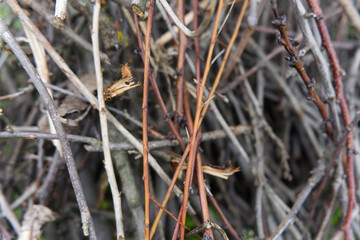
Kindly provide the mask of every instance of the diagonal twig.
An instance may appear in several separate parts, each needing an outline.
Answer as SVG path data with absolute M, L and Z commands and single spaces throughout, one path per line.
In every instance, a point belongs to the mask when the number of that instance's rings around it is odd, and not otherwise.
M 12 35 L 7 28 L 4 20 L 0 16 L 0 33 L 5 42 L 7 42 L 12 50 L 18 58 L 24 68 L 30 77 L 33 83 L 41 96 L 50 115 L 50 116 L 60 140 L 65 160 L 69 173 L 81 214 L 81 216 L 83 227 L 83 231 L 85 235 L 90 235 L 90 239 L 96 239 L 96 235 L 95 230 L 90 212 L 87 205 L 80 180 L 77 172 L 75 163 L 66 134 L 63 128 L 53 102 L 44 84 L 40 79 L 33 66 L 28 59 L 25 54 L 21 49 Z M 8 3 L 12 3 L 9 0 Z

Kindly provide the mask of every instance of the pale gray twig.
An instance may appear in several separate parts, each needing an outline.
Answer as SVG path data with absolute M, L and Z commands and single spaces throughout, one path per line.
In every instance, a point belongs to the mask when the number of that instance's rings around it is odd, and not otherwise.
M 60 20 L 64 20 L 66 18 L 67 6 L 67 0 L 56 0 L 55 11 L 55 17 Z
M 1 215 L 2 215 L 7 218 L 7 219 L 10 223 L 17 234 L 20 234 L 20 229 L 21 227 L 19 222 L 13 211 L 11 209 L 2 191 L 2 187 L 0 184 L 0 205 Z M 1 20 L 2 22 L 2 19 Z
M 208 7 L 205 11 L 205 15 L 199 27 L 194 31 L 189 30 L 179 19 L 174 12 L 169 4 L 166 0 L 159 0 L 159 1 L 176 25 L 186 36 L 191 37 L 197 37 L 201 35 L 206 29 L 210 22 L 214 14 L 217 1 L 215 0 L 210 0 L 210 3 Z
M 125 239 L 125 235 L 123 223 L 121 203 L 121 198 L 116 179 L 112 162 L 109 144 L 108 128 L 106 115 L 104 98 L 103 91 L 103 80 L 100 59 L 99 52 L 99 20 L 101 4 L 100 5 L 100 0 L 96 0 L 93 10 L 93 18 L 91 34 L 92 40 L 94 62 L 97 87 L 98 102 L 98 106 L 100 121 L 101 132 L 103 144 L 102 145 L 104 156 L 104 164 L 108 179 L 112 195 L 114 206 L 114 210 L 116 226 L 116 239 Z
M 268 239 L 270 240 L 273 239 L 277 239 L 285 230 L 289 225 L 290 224 L 294 222 L 295 220 L 296 215 L 311 192 L 312 190 L 321 179 L 323 174 L 325 170 L 325 166 L 321 163 L 317 168 L 313 170 L 312 176 L 309 179 L 307 183 L 301 192 L 298 196 L 298 197 L 290 211 L 282 221 L 277 228 Z
M 40 4 L 37 0 L 21 0 L 20 2 L 30 6 L 31 8 L 41 16 L 46 19 L 49 24 L 60 31 L 66 36 L 73 40 L 75 44 L 77 44 L 81 47 L 90 52 L 92 52 L 92 47 L 90 43 L 85 40 L 69 27 L 58 20 L 50 13 L 48 9 L 44 7 L 44 3 Z M 110 64 L 110 60 L 108 56 L 104 53 L 100 51 L 100 56 L 103 61 L 107 64 Z

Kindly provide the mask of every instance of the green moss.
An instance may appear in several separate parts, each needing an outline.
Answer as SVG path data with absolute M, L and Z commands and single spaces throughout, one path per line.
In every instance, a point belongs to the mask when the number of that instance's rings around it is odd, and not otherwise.
M 340 207 L 338 207 L 333 214 L 332 218 L 330 220 L 330 225 L 333 227 L 335 227 L 339 225 L 341 221 L 341 212 Z
M 258 239 L 255 235 L 254 231 L 250 229 L 245 229 L 242 231 L 244 238 L 244 240 L 256 240 Z
M 100 205 L 101 209 L 106 210 L 111 210 L 112 209 L 110 204 L 108 202 L 104 200 L 105 201 L 102 201 Z
M 123 46 L 127 47 L 128 45 L 128 43 L 125 39 L 122 32 L 120 31 L 118 31 L 117 34 L 117 38 L 120 44 Z

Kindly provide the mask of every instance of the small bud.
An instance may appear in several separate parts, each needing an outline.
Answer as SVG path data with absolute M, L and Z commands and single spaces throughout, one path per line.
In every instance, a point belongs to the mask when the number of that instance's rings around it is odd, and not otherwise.
M 349 149 L 347 153 L 349 155 L 356 155 L 359 153 L 354 149 Z
M 291 57 L 289 55 L 285 55 L 284 57 L 286 61 L 291 61 Z
M 297 47 L 299 44 L 299 42 L 291 38 L 289 38 L 290 43 L 295 47 Z
M 320 128 L 321 132 L 326 133 L 328 127 L 331 126 L 331 121 L 329 120 L 325 120 L 324 122 L 323 120 L 320 126 Z
M 315 86 L 316 82 L 316 81 L 313 77 L 310 82 L 307 86 L 309 88 L 311 88 Z
M 306 96 L 305 96 L 308 101 L 312 101 L 313 100 L 312 96 L 308 93 L 307 92 Z
M 321 15 L 317 15 L 315 18 L 316 22 L 317 21 L 324 19 L 324 18 L 323 14 L 319 14 Z
M 317 15 L 315 13 L 311 12 L 309 13 L 305 13 L 303 16 L 306 18 L 315 18 Z
M 277 44 L 282 44 L 283 40 L 279 31 L 276 31 L 275 34 Z
M 279 18 L 272 21 L 272 24 L 277 27 L 281 26 L 285 26 L 286 24 L 287 19 L 286 15 L 283 15 L 279 17 Z
M 290 61 L 289 66 L 291 67 L 295 67 L 296 65 L 297 60 L 298 60 L 297 56 L 290 56 L 290 58 L 289 63 Z

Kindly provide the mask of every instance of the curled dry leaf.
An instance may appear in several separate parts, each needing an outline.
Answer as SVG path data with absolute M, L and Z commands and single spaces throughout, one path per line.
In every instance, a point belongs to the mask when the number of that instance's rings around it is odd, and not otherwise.
M 228 167 L 224 167 L 214 166 L 202 163 L 202 169 L 204 173 L 227 180 L 229 176 L 233 175 L 235 173 L 240 171 L 240 167 L 236 167 L 236 168 L 231 165 Z M 176 168 L 178 164 L 180 159 L 176 158 L 175 158 L 171 160 L 172 165 Z M 183 170 L 186 170 L 187 166 L 185 164 L 183 167 Z M 180 179 L 181 178 L 181 174 L 179 174 Z
M 126 63 L 125 66 L 123 64 L 122 69 L 122 78 L 116 82 L 114 82 L 111 86 L 104 90 L 103 95 L 104 93 L 104 99 L 105 101 L 114 97 L 122 95 L 125 92 L 133 88 L 137 87 L 142 83 L 138 82 L 136 84 L 133 80 L 133 77 L 130 68 Z

